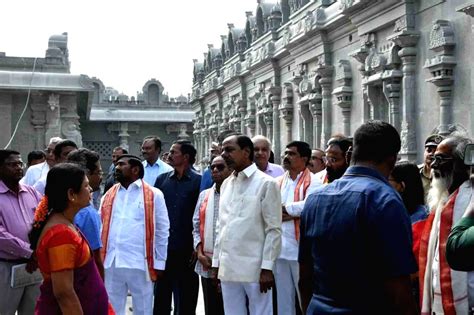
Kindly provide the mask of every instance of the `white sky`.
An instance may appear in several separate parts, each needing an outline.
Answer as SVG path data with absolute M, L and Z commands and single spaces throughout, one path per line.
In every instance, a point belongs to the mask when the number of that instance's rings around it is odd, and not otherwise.
M 3 0 L 2 5 L 2 17 L 0 21 L 0 51 L 5 52 L 7 56 L 32 57 L 44 57 L 50 35 L 68 32 L 68 46 L 72 73 L 98 77 L 106 86 L 110 86 L 130 96 L 135 95 L 149 79 L 155 78 L 161 82 L 171 97 L 190 94 L 192 82 L 193 59 L 203 60 L 203 54 L 207 49 L 207 44 L 211 43 L 220 48 L 220 36 L 228 33 L 227 23 L 233 23 L 238 28 L 243 28 L 245 24 L 245 11 L 255 11 L 258 0 L 133 0 L 84 0 L 80 1 L 32 0 Z

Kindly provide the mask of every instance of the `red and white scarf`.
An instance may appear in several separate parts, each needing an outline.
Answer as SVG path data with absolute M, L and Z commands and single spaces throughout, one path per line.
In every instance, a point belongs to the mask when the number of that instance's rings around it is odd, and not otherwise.
M 460 217 L 465 210 L 470 198 L 470 194 L 465 194 L 462 190 L 458 189 L 449 198 L 445 205 L 433 210 L 427 218 L 421 237 L 420 245 L 419 264 L 420 302 L 422 315 L 431 315 L 433 312 L 440 311 L 435 309 L 437 305 L 442 304 L 442 310 L 446 315 L 467 314 L 469 306 L 468 293 L 467 273 L 453 270 L 449 267 L 446 258 L 446 245 L 449 234 L 453 225 Z M 433 284 L 433 261 L 437 253 L 439 260 L 439 284 Z M 433 291 L 434 285 L 440 288 L 441 296 Z
M 295 188 L 294 195 L 294 202 L 301 201 L 305 199 L 307 190 L 311 183 L 311 173 L 308 168 L 305 168 L 300 177 Z M 295 237 L 297 241 L 299 241 L 300 235 L 300 218 L 294 218 L 295 233 Z M 283 176 L 279 178 L 280 190 L 284 188 L 289 178 L 289 172 L 287 171 Z

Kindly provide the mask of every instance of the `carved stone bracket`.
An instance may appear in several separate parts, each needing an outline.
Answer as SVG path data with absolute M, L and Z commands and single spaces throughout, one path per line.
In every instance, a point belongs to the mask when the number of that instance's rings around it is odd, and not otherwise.
M 449 133 L 449 125 L 452 124 L 452 98 L 453 72 L 457 62 L 454 56 L 454 50 L 455 44 L 454 31 L 449 21 L 443 20 L 436 20 L 430 33 L 430 41 L 429 46 L 431 50 L 435 52 L 435 56 L 431 58 L 427 59 L 424 67 L 430 71 L 432 77 L 426 80 L 437 86 L 437 91 L 440 97 L 440 123 L 439 130 L 440 134 L 445 135 Z

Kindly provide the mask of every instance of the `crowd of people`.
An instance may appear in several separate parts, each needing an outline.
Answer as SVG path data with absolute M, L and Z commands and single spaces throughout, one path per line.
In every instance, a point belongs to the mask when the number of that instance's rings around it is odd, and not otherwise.
M 131 296 L 133 314 L 195 314 L 200 282 L 206 314 L 254 315 L 269 314 L 474 314 L 474 288 L 470 271 L 474 271 L 474 205 L 469 166 L 464 163 L 465 150 L 472 141 L 465 134 L 431 135 L 425 140 L 424 161 L 421 165 L 399 160 L 400 136 L 392 125 L 379 121 L 368 121 L 357 129 L 353 138 L 335 134 L 327 143 L 325 149 L 313 148 L 304 141 L 292 141 L 286 144 L 281 157 L 281 165 L 275 164 L 271 141 L 260 134 L 251 138 L 232 131 L 224 131 L 209 147 L 209 166 L 200 171 L 196 165 L 196 148 L 187 140 L 175 140 L 168 152 L 163 152 L 160 137 L 145 137 L 141 147 L 141 157 L 129 154 L 125 148 L 117 147 L 111 152 L 112 161 L 105 178 L 98 154 L 67 139 L 52 138 L 45 150 L 29 153 L 26 173 L 20 152 L 0 149 L 0 314 L 127 314 L 127 296 Z

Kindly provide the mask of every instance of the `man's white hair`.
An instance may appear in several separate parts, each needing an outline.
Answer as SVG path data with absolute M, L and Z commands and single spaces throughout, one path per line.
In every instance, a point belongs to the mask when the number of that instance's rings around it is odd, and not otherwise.
M 50 138 L 49 144 L 56 144 L 64 140 L 65 139 L 63 139 L 59 137 L 54 137 Z
M 254 136 L 251 140 L 254 144 L 259 141 L 263 141 L 267 144 L 269 149 L 271 149 L 271 145 L 272 147 L 270 140 L 266 137 L 262 135 L 258 135 Z

